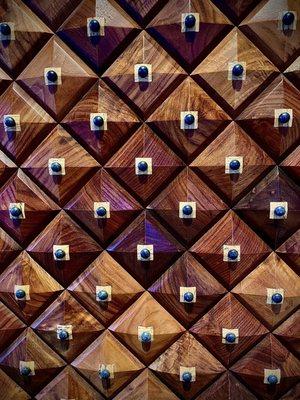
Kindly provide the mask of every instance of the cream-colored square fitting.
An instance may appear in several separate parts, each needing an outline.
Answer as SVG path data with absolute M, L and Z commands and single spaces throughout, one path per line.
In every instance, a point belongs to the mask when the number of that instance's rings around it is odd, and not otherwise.
M 138 340 L 142 342 L 142 334 L 146 332 L 146 333 L 150 333 L 151 337 L 151 342 L 155 341 L 154 340 L 154 330 L 153 326 L 148 327 L 142 326 L 138 326 Z
M 53 245 L 53 256 L 54 260 L 59 261 L 66 261 L 70 260 L 69 245 Z M 66 253 L 65 254 L 64 258 L 57 258 L 55 254 L 56 250 L 62 250 Z
M 68 340 L 72 340 L 73 339 L 72 330 L 72 325 L 68 324 L 69 325 L 57 325 L 56 330 L 57 335 L 57 339 L 60 339 L 59 335 L 61 331 L 65 331 L 69 334 L 68 339 Z
M 65 158 L 50 158 L 48 161 L 48 168 L 49 174 L 53 176 L 58 175 L 64 175 L 66 174 L 65 167 Z M 61 168 L 61 170 L 59 171 L 53 171 L 51 167 L 51 166 L 53 163 L 57 163 L 60 164 Z
M 10 219 L 25 219 L 25 203 L 21 202 L 22 203 L 9 203 L 9 213 Z M 11 214 L 10 210 L 15 207 L 16 207 L 20 209 L 21 210 L 21 214 L 19 216 L 15 216 L 11 215 Z
M 274 304 L 278 305 L 283 303 L 284 299 L 284 289 L 280 288 L 267 288 L 267 299 L 266 304 Z M 282 301 L 278 303 L 277 303 L 272 300 L 272 296 L 277 293 L 282 295 Z
M 107 113 L 103 113 L 100 112 L 96 113 L 90 113 L 90 127 L 91 131 L 106 131 L 107 129 Z M 103 120 L 103 125 L 101 126 L 100 127 L 95 125 L 94 120 L 95 117 L 99 117 L 98 116 L 102 118 Z
M 198 111 L 181 111 L 180 116 L 180 129 L 186 130 L 190 130 L 197 129 L 198 127 Z M 185 117 L 190 114 L 194 117 L 194 122 L 191 124 L 190 125 L 185 122 Z
M 17 301 L 23 301 L 30 300 L 30 285 L 14 285 L 14 296 Z M 19 298 L 16 296 L 16 292 L 19 290 L 23 290 L 25 292 L 25 296 L 23 298 Z
M 196 301 L 196 287 L 180 287 L 180 302 L 185 303 L 195 303 Z M 191 301 L 186 301 L 184 298 L 185 293 L 186 293 L 189 292 L 193 294 L 193 300 Z
M 109 379 L 113 379 L 114 377 L 115 368 L 114 364 L 100 364 L 99 367 L 99 371 L 101 372 L 106 369 L 107 370 L 109 371 L 110 375 Z
M 195 13 L 189 12 L 191 13 L 182 13 L 181 16 L 181 32 L 199 32 L 200 28 L 200 17 L 199 13 Z M 193 15 L 195 18 L 195 22 L 194 26 L 190 27 L 187 27 L 185 23 L 185 20 L 188 15 Z
M 270 202 L 270 209 L 269 218 L 272 219 L 287 219 L 288 213 L 288 203 L 286 202 Z M 276 215 L 275 211 L 277 207 L 283 207 L 285 210 L 285 214 L 281 216 L 280 215 Z
M 276 384 L 279 384 L 281 379 L 281 370 L 279 369 L 264 369 L 264 383 L 266 384 L 270 384 L 268 380 L 268 378 L 270 375 L 274 375 L 276 376 L 278 381 L 277 382 Z
M 152 158 L 146 157 L 139 157 L 135 158 L 135 171 L 136 175 L 151 175 L 152 173 Z M 147 165 L 147 169 L 144 171 L 139 169 L 139 163 L 141 162 L 145 162 Z
M 231 81 L 242 81 L 246 80 L 246 62 L 236 61 L 232 61 L 234 62 L 228 62 L 228 80 Z M 243 68 L 243 73 L 239 76 L 233 75 L 232 68 L 236 65 L 238 64 L 241 65 Z
M 105 36 L 105 18 L 103 17 L 95 17 L 97 16 L 93 17 L 87 18 L 87 35 L 88 37 L 101 36 Z M 93 20 L 97 20 L 100 26 L 100 27 L 99 31 L 95 32 L 93 32 L 90 28 L 90 21 L 92 21 Z
M 222 328 L 222 343 L 225 344 L 237 344 L 239 339 L 239 329 L 234 329 Z M 226 335 L 229 333 L 233 333 L 235 335 L 235 339 L 234 342 L 228 342 L 226 339 Z
M 293 123 L 293 109 L 274 109 L 274 127 L 292 127 Z M 288 113 L 290 117 L 289 121 L 285 123 L 280 123 L 279 118 L 280 115 L 284 113 Z
M 112 300 L 112 287 L 110 286 L 96 286 L 96 301 L 101 302 L 108 302 Z M 102 291 L 106 291 L 108 296 L 106 299 L 99 299 L 98 294 Z
M 2 24 L 7 24 L 10 28 L 11 32 L 7 35 L 4 34 L 0 32 L 0 41 L 6 42 L 5 41 L 9 42 L 10 41 L 15 40 L 15 23 L 13 22 L 1 21 Z
M 223 261 L 230 262 L 236 262 L 240 261 L 241 258 L 240 245 L 223 245 Z M 230 259 L 228 256 L 228 252 L 231 250 L 236 250 L 238 254 L 237 258 L 235 259 Z
M 94 202 L 94 217 L 99 219 L 103 219 L 110 218 L 110 203 L 108 202 Z M 100 208 L 102 207 L 106 210 L 106 214 L 102 216 L 103 215 L 98 215 L 97 210 L 99 208 Z
M 52 85 L 53 86 L 61 85 L 62 84 L 62 80 L 61 67 L 46 67 L 48 68 L 44 68 L 44 77 L 45 85 L 50 86 Z M 57 80 L 54 82 L 50 81 L 47 77 L 47 75 L 48 71 L 52 71 L 56 72 L 57 76 Z
M 229 156 L 225 158 L 225 174 L 241 174 L 243 171 L 243 157 L 241 156 Z M 235 161 L 235 160 L 239 162 L 240 163 L 240 167 L 236 170 L 232 169 L 230 165 L 231 161 Z
M 144 244 L 138 244 L 137 247 L 137 260 L 142 261 L 153 261 L 154 259 L 154 246 L 149 244 L 148 245 Z M 149 250 L 150 254 L 149 258 L 143 258 L 140 253 L 141 253 L 142 249 L 143 250 L 145 249 Z
M 185 218 L 187 219 L 196 218 L 196 202 L 192 201 L 190 202 L 179 202 L 179 218 Z M 184 214 L 183 209 L 185 206 L 189 206 L 193 209 L 192 210 L 191 214 L 187 215 L 188 214 Z
M 150 64 L 135 64 L 134 67 L 134 82 L 152 82 L 152 65 Z M 140 77 L 138 72 L 140 67 L 147 67 L 148 71 L 148 75 L 145 77 Z
M 26 367 L 30 368 L 31 371 L 28 376 L 34 376 L 35 374 L 35 362 L 33 361 L 19 361 L 19 369 L 21 373 L 22 368 Z
M 7 114 L 3 116 L 3 123 L 5 132 L 17 132 L 21 131 L 20 114 Z M 5 123 L 5 119 L 7 118 L 13 118 L 15 122 L 15 126 L 11 127 L 6 126 Z
M 195 367 L 191 367 L 181 366 L 180 365 L 179 370 L 180 381 L 183 381 L 183 374 L 187 372 L 191 373 L 192 379 L 191 377 L 191 382 L 195 382 L 196 380 L 196 369 Z

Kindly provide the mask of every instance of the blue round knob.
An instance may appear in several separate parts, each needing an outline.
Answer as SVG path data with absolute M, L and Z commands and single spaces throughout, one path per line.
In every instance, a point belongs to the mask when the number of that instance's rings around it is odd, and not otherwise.
M 17 299 L 21 299 L 25 298 L 26 294 L 24 290 L 22 289 L 18 289 L 15 293 L 15 295 Z
M 61 171 L 62 169 L 62 167 L 60 163 L 58 162 L 52 162 L 50 168 L 51 166 L 51 169 L 52 171 L 57 173 Z
M 104 217 L 107 213 L 107 211 L 105 207 L 101 206 L 102 207 L 98 207 L 96 211 L 97 215 L 100 217 Z
M 283 299 L 282 294 L 278 293 L 274 293 L 272 296 L 272 302 L 277 303 L 275 304 L 281 303 Z
M 193 209 L 192 206 L 188 205 L 184 205 L 184 207 L 182 209 L 183 214 L 189 216 L 187 215 L 191 215 L 193 213 Z
M 295 17 L 294 13 L 291 12 L 287 12 L 283 15 L 282 20 L 283 25 L 292 25 L 294 21 Z
M 183 297 L 184 299 L 184 301 L 188 302 L 192 302 L 194 298 L 194 296 L 192 292 L 186 292 Z
M 278 378 L 274 375 L 269 375 L 267 378 L 268 383 L 272 385 L 277 384 L 278 382 Z
M 7 127 L 11 128 L 16 126 L 16 123 L 14 118 L 10 117 L 6 117 L 4 121 L 4 123 Z
M 98 20 L 94 19 L 92 19 L 91 21 L 90 19 L 89 26 L 90 30 L 94 33 L 95 33 L 99 32 L 100 28 L 100 24 Z
M 225 338 L 226 342 L 230 343 L 234 343 L 236 339 L 236 335 L 233 333 L 230 332 L 226 334 Z
M 57 249 L 55 252 L 55 257 L 58 259 L 63 259 L 66 255 L 65 251 L 61 249 Z
M 232 249 L 228 251 L 228 258 L 231 260 L 236 260 L 238 258 L 238 254 L 239 255 L 237 250 L 233 249 Z
M 95 126 L 100 127 L 102 127 L 104 123 L 104 121 L 103 117 L 102 117 L 98 115 L 99 116 L 95 116 L 93 119 L 93 122 Z
M 274 214 L 279 217 L 280 217 L 284 216 L 286 212 L 285 207 L 281 206 L 277 206 L 274 210 Z
M 11 29 L 9 25 L 10 24 L 5 23 L 1 23 L 0 26 L 0 30 L 2 35 L 6 35 L 7 36 L 11 34 Z
M 195 26 L 196 20 L 195 16 L 192 14 L 188 14 L 185 18 L 185 24 L 186 28 L 193 28 Z
M 239 169 L 240 167 L 240 161 L 236 160 L 231 160 L 229 164 L 229 167 L 230 169 L 235 171 Z
M 66 330 L 62 330 L 58 333 L 60 334 L 58 335 L 60 340 L 63 341 L 67 340 L 69 338 L 69 334 Z
M 31 368 L 27 366 L 23 366 L 25 367 L 22 367 L 20 371 L 21 375 L 25 376 L 29 376 L 31 372 Z
M 150 253 L 149 249 L 145 248 L 146 249 L 142 249 L 140 253 L 141 258 L 144 259 L 149 259 L 150 255 Z
M 140 161 L 137 166 L 139 171 L 143 172 L 147 171 L 148 167 L 148 163 L 145 161 Z
M 106 380 L 110 378 L 110 373 L 108 369 L 104 369 L 99 372 L 100 378 Z
M 57 73 L 53 70 L 49 70 L 46 75 L 48 80 L 48 81 L 53 82 L 53 83 L 57 81 L 58 77 Z
M 288 112 L 285 112 L 281 113 L 278 117 L 279 123 L 281 124 L 285 124 L 289 122 L 290 118 L 290 114 Z
M 151 340 L 151 333 L 149 332 L 143 332 L 141 336 L 141 341 L 144 343 L 149 343 Z
M 232 69 L 232 73 L 233 75 L 238 77 L 242 75 L 244 71 L 244 69 L 242 65 L 241 64 L 237 64 L 235 65 L 234 65 Z
M 183 382 L 189 383 L 189 381 L 190 383 L 192 379 L 192 375 L 191 373 L 187 371 L 188 372 L 184 372 L 182 375 L 182 378 Z
M 139 77 L 144 78 L 146 78 L 148 75 L 148 68 L 145 66 L 140 66 L 138 69 L 138 73 Z
M 97 294 L 98 299 L 102 301 L 106 300 L 108 297 L 108 292 L 105 290 L 100 290 Z
M 185 115 L 184 119 L 184 123 L 187 125 L 191 125 L 195 122 L 195 118 L 194 115 L 190 114 L 186 114 L 188 115 Z
M 11 215 L 12 216 L 16 218 L 20 217 L 22 215 L 22 211 L 21 208 L 17 207 L 18 206 L 14 206 L 9 210 Z

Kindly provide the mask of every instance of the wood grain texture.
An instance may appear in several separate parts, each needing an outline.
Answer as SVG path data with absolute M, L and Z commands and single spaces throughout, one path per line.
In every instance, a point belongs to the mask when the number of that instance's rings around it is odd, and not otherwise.
M 142 211 L 142 206 L 119 184 L 102 168 L 88 182 L 72 199 L 65 207 L 70 213 L 70 215 L 79 221 L 99 240 L 101 244 L 106 244 L 110 242 Z M 94 202 L 109 202 L 109 218 L 95 218 L 94 211 Z
M 62 370 L 65 365 L 65 362 L 29 328 L 28 327 L 0 356 L 0 364 L 3 371 L 7 374 L 32 396 L 39 392 L 45 384 Z M 19 361 L 34 361 L 35 371 L 35 375 L 24 378 L 20 373 L 19 366 Z
M 37 53 L 52 35 L 52 31 L 20 0 L 2 0 L 0 10 L 0 21 L 14 22 L 14 32 L 15 40 L 0 40 L 0 63 L 12 76 L 16 77 L 26 65 Z
M 83 307 L 66 291 L 65 291 L 37 318 L 31 326 L 34 331 L 50 346 L 61 356 L 68 362 L 70 362 L 77 356 L 94 340 L 99 336 L 104 327 Z M 72 325 L 72 338 L 63 342 L 57 336 L 57 325 Z
M 286 242 L 285 242 L 277 249 L 276 253 L 292 268 L 300 275 L 300 230 L 297 230 L 293 235 L 288 238 Z
M 187 245 L 192 243 L 196 239 L 210 226 L 222 216 L 227 211 L 227 205 L 199 178 L 190 168 L 186 168 L 163 190 L 147 208 L 160 218 L 164 224 L 171 227 L 172 231 L 179 237 L 181 241 Z M 180 202 L 195 202 L 195 210 L 196 214 L 195 218 L 186 219 L 179 216 L 179 210 Z
M 8 179 L 13 173 L 17 171 L 17 167 L 16 164 L 13 163 L 7 155 L 0 150 L 0 185 L 2 186 Z
M 155 299 L 161 303 L 163 307 L 167 309 L 172 315 L 186 327 L 190 327 L 194 321 L 202 315 L 226 293 L 226 289 L 199 263 L 195 259 L 190 253 L 187 252 L 175 262 L 148 290 Z M 196 301 L 192 303 L 186 303 L 180 302 L 180 287 L 196 287 Z
M 200 341 L 201 341 L 208 350 L 227 367 L 237 360 L 267 334 L 268 330 L 229 292 L 195 324 L 190 330 L 196 337 Z M 222 328 L 229 329 L 238 329 L 238 343 L 232 344 L 222 343 Z
M 280 165 L 281 169 L 286 173 L 292 177 L 297 183 L 300 183 L 300 146 L 298 146 L 294 151 L 290 153 L 287 157 Z
M 118 1 L 128 13 L 132 15 L 139 23 L 140 25 L 145 26 L 147 23 L 157 12 L 164 4 L 159 0 L 148 0 L 144 1 L 136 0 L 118 0 Z
M 288 153 L 300 140 L 300 109 L 299 107 L 300 93 L 286 78 L 279 76 L 238 116 L 236 120 L 241 127 L 262 146 L 269 155 L 277 161 L 281 161 Z M 291 127 L 274 127 L 274 109 L 293 109 L 293 119 Z
M 197 393 L 212 381 L 218 377 L 225 369 L 211 353 L 206 350 L 192 335 L 187 332 L 150 365 L 150 369 L 152 370 L 177 393 L 183 398 L 188 400 L 193 398 Z M 180 381 L 180 366 L 187 367 L 195 367 L 196 373 L 196 381 L 186 385 L 184 382 Z
M 271 249 L 261 240 L 255 232 L 251 230 L 247 224 L 236 215 L 233 211 L 230 211 L 221 219 L 192 246 L 190 250 L 193 255 L 214 275 L 227 287 L 231 288 L 256 267 L 264 259 L 271 253 Z M 240 260 L 234 263 L 223 261 L 224 254 L 223 245 L 240 245 Z
M 51 222 L 35 239 L 27 248 L 28 253 L 38 262 L 56 279 L 63 285 L 67 286 L 101 253 L 101 247 L 62 210 Z M 58 261 L 54 259 L 53 252 L 53 245 L 69 245 L 69 260 L 62 260 Z
M 54 279 L 37 263 L 24 251 L 9 265 L 9 267 L 0 275 L 0 299 L 20 318 L 28 324 L 32 323 L 37 317 L 62 291 L 63 287 Z M 20 301 L 15 298 L 15 285 L 29 285 L 29 295 L 30 299 Z
M 119 317 L 109 328 L 116 336 L 122 342 L 128 346 L 138 357 L 144 364 L 148 365 L 160 354 L 176 340 L 185 331 L 184 327 L 177 322 L 147 291 L 142 296 Z M 144 343 L 139 340 L 138 331 L 139 326 L 153 328 L 153 340 L 149 343 Z
M 102 164 L 105 164 L 108 160 L 126 141 L 141 124 L 140 120 L 121 98 L 120 98 L 100 79 L 74 107 L 63 120 L 61 124 L 65 129 L 69 130 L 74 137 Z M 106 113 L 107 117 L 107 130 L 97 131 L 91 131 L 90 124 L 90 113 Z
M 241 200 L 237 204 L 233 209 L 240 216 L 254 229 L 258 230 L 258 232 L 268 244 L 275 248 L 279 247 L 285 240 L 299 228 L 300 206 L 300 187 L 292 180 L 288 177 L 277 167 L 276 167 L 262 180 Z M 270 202 L 282 202 L 288 202 L 288 214 L 286 219 L 270 219 Z
M 12 80 L 10 76 L 1 68 L 0 69 L 0 91 L 2 94 L 5 90 L 10 84 Z
M 296 0 L 289 0 L 288 3 L 284 0 L 266 0 L 259 3 L 255 9 L 248 15 L 242 23 L 240 29 L 251 38 L 257 47 L 261 49 L 277 66 L 281 68 L 287 66 L 295 57 L 299 53 L 300 45 L 300 30 L 286 30 L 278 29 L 278 21 L 283 13 L 289 10 L 296 12 L 299 19 L 300 11 L 300 3 Z
M 277 398 L 288 390 L 294 384 L 299 380 L 300 366 L 300 361 L 295 358 L 272 334 L 270 334 L 251 350 L 232 367 L 229 369 L 232 371 L 260 397 L 267 400 Z M 264 369 L 280 369 L 281 373 L 280 383 L 272 386 L 264 383 Z
M 43 190 L 61 206 L 65 204 L 78 190 L 81 185 L 88 181 L 91 176 L 97 171 L 100 166 L 98 162 L 70 135 L 58 125 L 45 140 L 43 140 L 22 165 L 22 169 L 32 177 L 38 184 L 42 186 Z M 49 159 L 61 158 L 65 160 L 65 175 L 50 175 L 49 170 Z
M 232 290 L 239 300 L 247 306 L 260 319 L 270 328 L 276 327 L 299 306 L 300 300 L 299 292 L 300 286 L 300 281 L 294 271 L 282 260 L 274 253 L 273 253 Z M 267 304 L 267 288 L 284 289 L 284 299 L 282 304 Z
M 203 0 L 200 2 L 196 0 L 175 0 L 166 3 L 162 10 L 158 13 L 148 26 L 147 29 L 169 53 L 183 65 L 189 72 L 198 65 L 199 61 L 210 52 L 217 42 L 221 40 L 232 28 L 232 24 L 210 0 Z M 198 13 L 200 22 L 199 27 L 199 32 L 182 32 L 181 19 L 183 13 L 190 13 Z
M 229 124 L 230 118 L 206 92 L 192 79 L 188 77 L 181 83 L 159 107 L 154 112 L 147 120 L 147 124 L 153 129 L 158 131 L 182 157 L 186 162 L 190 162 L 213 138 Z M 180 128 L 181 111 L 198 111 L 198 128 L 186 130 Z
M 239 199 L 268 171 L 274 166 L 274 162 L 236 123 L 232 122 L 212 143 L 207 146 L 204 150 L 190 165 L 193 171 L 200 173 L 201 177 L 207 178 L 226 199 L 231 204 Z M 231 174 L 225 173 L 225 169 L 226 157 L 233 157 L 235 156 L 242 157 L 243 166 L 242 173 L 238 174 Z
M 87 348 L 72 364 L 79 372 L 103 394 L 107 397 L 112 397 L 117 391 L 122 389 L 127 384 L 133 380 L 137 376 L 139 372 L 144 369 L 144 365 L 108 331 L 106 331 Z M 99 375 L 99 369 L 102 364 L 105 365 L 113 365 L 114 377 L 106 381 L 101 379 Z
M 93 315 L 101 321 L 107 327 L 138 298 L 144 290 L 142 286 L 136 282 L 105 250 L 68 288 L 69 292 L 85 306 L 89 311 Z M 96 299 L 96 286 L 111 286 L 111 300 L 108 302 L 98 302 Z
M 284 72 L 284 74 L 296 87 L 296 88 L 300 89 L 300 55 Z
M 226 399 L 243 400 L 258 400 L 240 381 L 235 378 L 233 374 L 228 371 L 226 371 L 220 378 L 200 394 L 195 400 L 222 400 Z
M 2 272 L 7 265 L 20 253 L 22 249 L 2 228 L 0 228 L 0 271 Z
M 17 84 L 13 83 L 9 87 L 0 97 L 0 145 L 4 151 L 8 154 L 11 159 L 19 165 L 27 158 L 32 151 L 47 135 L 56 125 L 55 121 Z M 20 131 L 10 132 L 6 132 L 4 126 L 4 115 L 20 115 Z
M 246 15 L 255 7 L 260 0 L 226 0 L 226 3 L 222 0 L 211 0 L 220 8 L 236 25 L 243 20 Z
M 107 67 L 126 46 L 136 37 L 140 30 L 140 28 L 118 4 L 117 2 L 110 0 L 101 0 L 101 4 L 95 0 L 83 0 L 74 12 L 70 15 L 59 29 L 58 34 L 73 50 L 85 60 L 85 62 L 98 72 L 103 72 Z M 89 37 L 87 34 L 87 19 L 95 16 L 100 17 L 105 19 L 104 36 L 95 36 Z
M 178 398 L 175 394 L 154 375 L 149 369 L 146 369 L 136 378 L 115 397 L 114 400 L 139 400 L 141 399 L 150 400 L 154 399 L 159 400 L 177 400 Z
M 125 144 L 108 162 L 104 167 L 123 184 L 128 191 L 134 192 L 140 201 L 147 204 L 151 201 L 161 188 L 165 184 L 173 178 L 179 171 L 183 169 L 184 165 L 180 158 L 145 124 L 137 130 Z M 135 168 L 135 158 L 142 158 L 144 157 L 152 159 L 152 174 L 148 175 L 137 175 Z
M 74 398 L 87 400 L 102 400 L 104 399 L 92 386 L 88 384 L 86 380 L 81 377 L 74 369 L 69 366 L 67 366 L 64 370 L 47 385 L 35 398 L 38 400 L 49 400 L 66 399 L 70 399 Z
M 230 111 L 239 111 L 241 106 L 250 96 L 254 94 L 267 79 L 270 80 L 278 71 L 276 67 L 272 64 L 242 32 L 235 27 L 218 45 L 196 68 L 191 75 L 197 80 L 201 82 L 205 81 L 226 103 L 225 104 Z M 246 75 L 244 80 L 234 80 L 228 79 L 229 69 L 229 63 L 234 63 L 237 62 L 244 62 L 246 66 L 245 71 Z
M 93 84 L 97 81 L 97 77 L 91 69 L 56 36 L 51 38 L 34 59 L 23 71 L 19 76 L 17 81 L 37 102 L 41 104 L 52 117 L 59 121 L 64 117 Z M 62 85 L 45 85 L 44 73 L 44 69 L 49 67 L 61 68 L 61 75 Z
M 10 343 L 14 341 L 17 337 L 27 326 L 21 321 L 19 319 L 11 310 L 4 305 L 5 304 L 0 303 L 0 352 L 4 351 L 8 347 Z M 2 382 L 1 376 L 0 381 Z M 1 395 L 1 388 L 0 393 Z
M 300 323 L 300 311 L 298 310 L 293 314 L 286 320 L 273 332 L 274 336 L 278 339 L 288 348 L 293 352 L 299 357 L 300 353 L 300 336 L 299 332 L 298 327 Z
M 184 251 L 184 247 L 153 217 L 145 210 L 116 239 L 107 247 L 107 251 L 142 285 L 146 288 L 150 286 Z M 144 262 L 137 259 L 137 244 L 146 245 L 153 245 L 154 258 L 150 261 Z
M 1 383 L 0 390 L 0 394 L 1 398 L 8 400 L 30 400 L 30 396 L 13 380 L 1 370 L 0 371 L 0 379 Z
M 52 200 L 19 169 L 17 173 L 12 176 L 0 190 L 0 217 L 2 225 L 11 236 L 18 241 L 21 245 L 26 246 L 45 226 L 58 212 L 59 208 Z M 25 218 L 18 220 L 11 219 L 9 213 L 9 207 L 10 203 L 25 203 Z
M 116 89 L 125 98 L 127 103 L 132 106 L 139 115 L 146 119 L 155 109 L 171 92 L 184 78 L 186 75 L 185 71 L 174 61 L 153 38 L 143 31 L 126 49 L 108 69 L 103 75 L 104 81 Z M 152 68 L 152 82 L 134 82 L 134 64 L 151 64 Z

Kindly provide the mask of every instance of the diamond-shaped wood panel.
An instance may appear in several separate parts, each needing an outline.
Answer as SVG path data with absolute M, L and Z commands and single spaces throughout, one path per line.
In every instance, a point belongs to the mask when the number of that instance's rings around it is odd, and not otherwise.
M 1 370 L 0 371 L 0 378 L 1 382 L 0 391 L 0 396 L 8 400 L 30 400 L 30 396 L 14 381 L 7 375 Z
M 300 336 L 297 328 L 300 323 L 300 310 L 298 310 L 293 314 L 276 329 L 273 333 L 278 339 L 295 353 L 299 358 L 300 352 Z
M 290 266 L 300 275 L 300 230 L 298 230 L 291 236 L 277 249 L 276 253 Z
M 300 56 L 284 71 L 284 74 L 299 90 L 300 86 Z
M 300 146 L 297 146 L 295 150 L 289 154 L 285 160 L 280 164 L 281 169 L 286 173 L 292 177 L 296 182 L 300 182 Z
M 3 271 L 4 269 L 9 263 L 11 261 L 21 252 L 22 248 L 7 234 L 4 230 L 0 228 L 0 270 Z
M 0 352 L 4 351 L 9 345 L 26 327 L 26 325 L 8 308 L 4 304 L 0 303 L 0 317 L 1 315 L 0 322 Z

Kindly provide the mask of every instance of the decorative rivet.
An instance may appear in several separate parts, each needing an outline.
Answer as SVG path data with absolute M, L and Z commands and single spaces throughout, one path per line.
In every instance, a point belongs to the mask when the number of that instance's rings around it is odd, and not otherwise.
M 140 66 L 138 69 L 138 74 L 140 78 L 145 78 L 148 76 L 149 70 L 148 72 L 148 67 L 144 66 Z
M 239 254 L 237 250 L 233 249 L 232 249 L 228 251 L 228 259 L 232 260 L 236 260 L 237 259 Z
M 237 171 L 240 167 L 240 161 L 238 160 L 231 160 L 229 164 L 229 168 L 232 170 Z
M 107 213 L 107 211 L 105 207 L 101 206 L 102 207 L 98 207 L 96 211 L 97 215 L 100 217 L 104 217 Z
M 283 297 L 281 293 L 274 293 L 272 296 L 272 302 L 276 303 L 277 304 L 281 303 L 283 299 Z
M 56 72 L 53 70 L 48 70 L 46 74 L 47 80 L 53 83 L 57 81 L 58 80 L 58 76 Z
M 66 254 L 64 250 L 62 249 L 57 249 L 54 254 L 56 255 L 54 256 L 58 259 L 62 259 L 65 258 Z
M 187 204 L 188 205 L 185 205 L 182 209 L 182 213 L 185 215 L 191 215 L 193 212 L 193 208 L 192 206 Z
M 151 333 L 146 331 L 142 333 L 141 336 L 141 340 L 143 343 L 147 343 L 151 341 Z
M 52 162 L 50 167 L 52 171 L 57 173 L 61 171 L 62 169 L 62 167 L 60 163 L 58 162 Z
M 31 368 L 27 366 L 23 366 L 25 367 L 22 367 L 20 371 L 21 375 L 25 376 L 29 376 L 31 372 Z
M 140 253 L 141 258 L 147 260 L 145 259 L 149 259 L 151 254 L 149 249 L 145 248 L 141 250 Z
M 100 290 L 97 294 L 98 299 L 102 301 L 107 300 L 108 296 L 108 292 L 105 290 Z
M 237 77 L 241 76 L 242 75 L 244 71 L 244 67 L 240 64 L 237 64 L 233 66 L 232 70 L 232 74 Z
M 182 381 L 187 383 L 191 382 L 192 378 L 192 376 L 191 372 L 187 372 L 189 371 L 185 372 L 182 375 Z
M 60 340 L 63 341 L 67 340 L 69 337 L 69 333 L 65 330 L 61 330 L 58 335 Z
M 185 20 L 184 20 L 186 28 L 190 28 L 189 29 L 194 27 L 196 23 L 196 19 L 194 15 L 192 14 L 188 14 L 185 18 Z
M 285 215 L 286 211 L 285 207 L 281 206 L 277 206 L 274 210 L 274 214 L 279 217 L 283 217 Z
M 267 378 L 268 383 L 272 385 L 276 384 L 278 383 L 278 379 L 277 376 L 272 374 L 273 375 L 269 375 Z
M 1 23 L 0 26 L 0 30 L 1 34 L 7 36 L 11 34 L 11 29 L 9 25 L 10 24 L 5 23 Z
M 194 124 L 195 120 L 195 118 L 193 114 L 186 114 L 184 118 L 184 122 L 186 125 L 190 125 Z
M 99 128 L 103 126 L 104 125 L 104 121 L 103 117 L 98 115 L 99 116 L 96 116 L 93 118 L 93 122 L 95 126 Z
M 89 25 L 90 31 L 91 31 L 95 33 L 99 32 L 100 28 L 100 24 L 98 20 L 94 19 L 92 19 L 91 21 L 90 19 Z
M 230 332 L 226 334 L 225 338 L 226 342 L 230 343 L 234 343 L 236 339 L 236 335 L 234 333 Z
M 110 378 L 110 371 L 107 369 L 101 369 L 103 370 L 99 371 L 99 374 L 100 378 L 106 380 Z
M 19 218 L 22 214 L 22 209 L 20 207 L 14 206 L 13 207 L 9 209 L 9 211 L 12 217 L 17 218 Z
M 17 299 L 24 299 L 26 296 L 26 292 L 22 289 L 18 289 L 17 291 L 16 289 L 15 295 Z
M 289 122 L 290 120 L 290 114 L 288 112 L 285 112 L 281 113 L 278 117 L 279 123 L 281 124 L 285 124 Z
M 16 122 L 14 118 L 12 117 L 6 117 L 4 121 L 5 126 L 11 128 L 15 127 L 16 126 Z
M 283 15 L 282 20 L 283 25 L 288 26 L 292 25 L 295 19 L 295 17 L 294 13 L 287 11 L 289 12 L 287 12 Z
M 143 172 L 147 171 L 148 167 L 148 163 L 145 161 L 141 161 L 137 164 L 139 165 L 137 166 L 139 170 Z
M 192 302 L 194 298 L 194 296 L 192 292 L 185 292 L 183 298 L 184 296 L 184 301 L 187 302 Z

